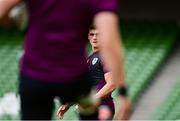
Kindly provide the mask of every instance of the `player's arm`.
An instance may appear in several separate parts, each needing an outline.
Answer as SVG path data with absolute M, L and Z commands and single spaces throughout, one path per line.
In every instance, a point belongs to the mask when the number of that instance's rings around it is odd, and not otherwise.
M 120 37 L 119 30 L 118 17 L 115 13 L 109 12 L 101 12 L 95 16 L 95 20 L 94 21 L 97 28 L 100 34 L 99 36 L 100 54 L 104 62 L 105 66 L 111 71 L 112 75 L 112 79 L 116 84 L 118 88 L 123 89 L 123 92 L 123 93 L 122 93 L 119 91 L 121 93 L 120 96 L 121 108 L 118 112 L 118 114 L 116 118 L 118 120 L 123 120 L 129 118 L 127 117 L 129 113 L 130 105 L 129 101 L 126 95 L 127 94 L 122 94 L 124 93 L 126 89 L 126 86 L 124 74 L 124 62 L 123 49 Z
M 9 13 L 13 7 L 14 7 L 22 1 L 20 0 L 0 0 L 0 24 L 4 24 L 8 23 L 9 20 L 10 22 Z
M 124 86 L 126 85 L 124 79 L 124 69 L 123 64 L 124 66 L 123 60 L 124 62 L 123 50 L 122 45 L 119 34 L 118 19 L 117 15 L 111 12 L 101 12 L 95 16 L 95 25 L 96 25 L 99 32 L 100 33 L 102 33 L 99 36 L 100 54 L 101 58 L 102 58 L 105 65 L 107 69 L 111 71 L 113 80 L 115 81 L 116 85 L 120 86 Z
M 101 99 L 99 100 L 103 99 L 108 96 L 111 95 L 111 94 L 116 87 L 115 83 L 112 79 L 112 77 L 111 72 L 108 72 L 104 74 L 105 79 L 106 83 L 97 93 L 95 96 L 97 97 L 95 98 Z

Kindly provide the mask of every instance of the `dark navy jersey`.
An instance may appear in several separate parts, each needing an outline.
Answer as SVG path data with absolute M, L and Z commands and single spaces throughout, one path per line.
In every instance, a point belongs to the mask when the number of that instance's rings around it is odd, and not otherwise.
M 104 72 L 100 57 L 99 58 L 99 54 L 96 52 L 92 54 L 88 57 L 87 61 L 89 68 L 89 72 L 91 76 L 95 82 L 95 86 L 96 85 L 100 82 L 98 81 L 105 80 L 104 75 L 105 72 Z
M 105 79 L 104 74 L 108 72 L 105 70 L 104 69 L 103 64 L 98 53 L 99 52 L 96 52 L 92 54 L 87 58 L 88 67 L 89 65 L 89 72 L 94 82 L 94 86 L 95 86 L 97 91 L 99 91 L 106 83 Z M 112 104 L 112 98 L 110 94 L 109 96 L 107 96 L 103 101 L 102 99 L 102 103 L 106 103 L 110 101 Z

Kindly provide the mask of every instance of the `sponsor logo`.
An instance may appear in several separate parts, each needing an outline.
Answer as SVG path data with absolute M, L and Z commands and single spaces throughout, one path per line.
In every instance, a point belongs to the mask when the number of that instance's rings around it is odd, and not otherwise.
M 96 64 L 98 60 L 97 56 L 96 59 L 95 57 L 92 61 L 92 65 Z

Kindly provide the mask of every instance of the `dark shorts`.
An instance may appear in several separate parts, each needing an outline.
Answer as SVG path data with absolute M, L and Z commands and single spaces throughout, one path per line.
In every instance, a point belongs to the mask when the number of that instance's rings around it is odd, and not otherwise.
M 62 103 L 70 102 L 75 103 L 77 100 L 79 96 L 88 95 L 91 90 L 92 86 L 92 81 L 89 76 L 88 73 L 85 73 L 78 79 L 72 81 L 68 81 L 65 83 L 52 83 L 44 81 L 32 79 L 29 77 L 21 73 L 19 78 L 20 80 L 19 86 L 19 90 L 21 102 L 21 109 L 22 119 L 47 119 L 47 120 L 51 118 L 52 112 L 54 105 L 54 99 L 55 97 L 59 97 Z

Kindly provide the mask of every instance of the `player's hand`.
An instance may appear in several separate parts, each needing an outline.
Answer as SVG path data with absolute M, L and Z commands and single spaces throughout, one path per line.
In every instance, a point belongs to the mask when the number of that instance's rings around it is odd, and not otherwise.
M 70 104 L 66 104 L 61 106 L 60 106 L 57 112 L 57 116 L 61 119 L 63 119 L 65 113 L 66 113 L 70 106 L 68 105 Z
M 131 104 L 127 97 L 125 97 L 121 96 L 120 99 L 121 104 L 120 109 L 116 116 L 115 115 L 115 120 L 127 120 L 129 118 L 131 111 Z

